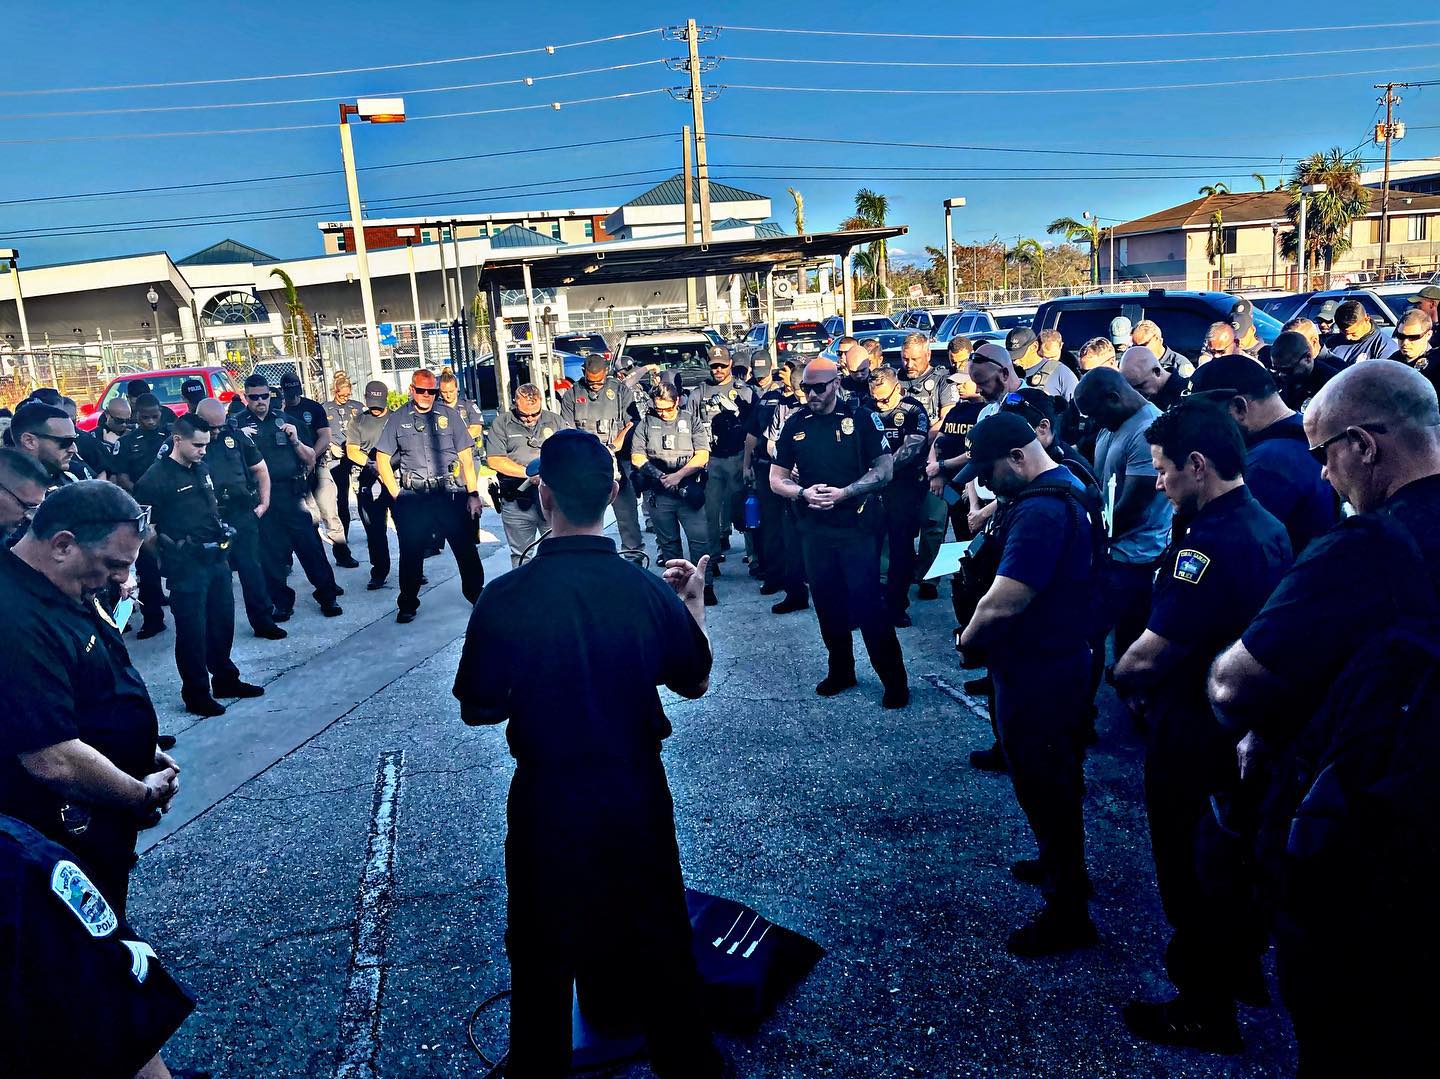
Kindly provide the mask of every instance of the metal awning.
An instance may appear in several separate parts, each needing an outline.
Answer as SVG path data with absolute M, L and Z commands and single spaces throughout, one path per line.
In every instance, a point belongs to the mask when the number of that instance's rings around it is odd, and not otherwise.
M 852 248 L 906 234 L 907 228 L 901 226 L 798 235 L 656 245 L 638 241 L 623 241 L 612 244 L 587 245 L 585 249 L 538 250 L 521 256 L 488 259 L 481 268 L 480 287 L 495 285 L 502 289 L 526 288 L 525 269 L 529 266 L 531 288 L 557 288 L 719 276 L 767 270 L 773 266 L 847 254 Z

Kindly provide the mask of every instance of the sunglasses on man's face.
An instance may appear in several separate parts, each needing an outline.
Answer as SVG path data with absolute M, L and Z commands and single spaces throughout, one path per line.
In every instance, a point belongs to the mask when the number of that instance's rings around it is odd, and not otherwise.
M 837 380 L 832 379 L 813 383 L 807 382 L 801 382 L 800 387 L 801 391 L 808 396 L 822 394 L 828 390 Z
M 75 436 L 58 436 L 49 434 L 42 432 L 34 432 L 39 437 L 55 443 L 59 448 L 64 449 L 73 448 L 76 444 L 77 440 Z
M 267 392 L 263 393 L 253 394 L 247 393 L 246 396 L 247 400 L 256 402 L 261 401 L 265 401 L 269 399 L 271 395 Z
M 518 415 L 523 421 L 530 422 L 538 419 L 542 410 L 537 410 L 531 412 L 527 412 L 522 410 L 517 410 Z
M 1424 332 L 1412 334 L 1401 333 L 1397 330 L 1394 334 L 1396 341 L 1419 341 L 1426 340 L 1430 335 Z
M 436 396 L 439 390 L 434 387 L 425 387 L 417 386 L 413 388 L 413 392 L 422 396 Z

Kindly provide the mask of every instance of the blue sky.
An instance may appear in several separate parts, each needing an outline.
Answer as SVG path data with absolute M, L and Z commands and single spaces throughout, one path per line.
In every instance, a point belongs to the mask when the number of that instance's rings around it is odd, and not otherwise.
M 345 216 L 334 103 L 361 95 L 405 90 L 411 117 L 532 105 L 679 86 L 685 79 L 658 62 L 683 50 L 657 33 L 537 54 L 358 74 L 104 92 L 17 94 L 12 91 L 243 77 L 363 67 L 544 47 L 656 28 L 693 16 L 725 28 L 702 51 L 725 58 L 705 80 L 725 87 L 706 110 L 713 176 L 771 196 L 777 219 L 790 221 L 789 185 L 804 192 L 810 230 L 833 227 L 848 213 L 855 189 L 866 185 L 890 196 L 891 221 L 912 228 L 894 247 L 917 255 L 943 236 L 942 199 L 963 194 L 969 205 L 955 217 L 957 240 L 1042 234 L 1050 219 L 1089 210 L 1114 219 L 1138 216 L 1193 197 L 1200 184 L 1222 178 L 1245 191 L 1255 170 L 1275 181 L 1298 157 L 1318 149 L 1360 147 L 1376 117 L 1377 80 L 1440 78 L 1440 26 L 1262 34 L 1258 30 L 1420 20 L 1426 9 L 1384 1 L 1359 9 L 1330 0 L 1268 7 L 1222 0 L 1182 11 L 1151 3 L 1087 8 L 1045 0 L 1021 7 L 933 5 L 927 9 L 847 3 L 640 4 L 376 2 L 209 5 L 152 0 L 143 5 L 19 0 L 7 12 L 7 61 L 0 86 L 0 245 L 19 247 L 27 265 L 163 249 L 179 257 L 230 235 L 283 258 L 320 252 L 317 219 Z M 614 205 L 677 170 L 688 104 L 654 92 L 628 99 L 358 129 L 360 165 L 403 165 L 364 172 L 360 183 L 370 216 Z M 1440 155 L 1440 86 L 1406 91 L 1397 116 L 1411 125 L 1397 158 Z M 1152 88 L 1143 91 L 1014 95 L 874 94 L 749 89 L 744 86 L 954 90 Z M 1058 35 L 1065 40 L 942 40 L 763 32 L 738 27 L 971 35 Z M 54 200 L 75 193 L 241 179 L 244 183 L 136 195 Z M 804 143 L 803 138 L 1007 147 L 1017 152 Z M 319 129 L 167 138 L 96 139 L 92 137 L 309 125 Z M 432 93 L 417 90 L 617 67 L 639 66 L 535 82 Z M 215 110 L 144 112 L 127 110 L 308 98 L 317 102 Z M 137 228 L 129 222 L 218 217 L 227 214 L 274 219 Z M 565 144 L 571 149 L 418 165 L 402 163 Z M 1345 77 L 1220 87 L 1217 82 L 1351 72 Z M 1238 30 L 1242 35 L 1143 39 L 1112 36 Z M 880 60 L 967 66 L 887 68 Z M 1161 63 L 1077 67 L 1115 60 Z M 111 115 L 56 116 L 96 110 L 123 110 Z M 655 135 L 615 146 L 594 142 Z M 929 10 L 924 23 L 904 15 Z

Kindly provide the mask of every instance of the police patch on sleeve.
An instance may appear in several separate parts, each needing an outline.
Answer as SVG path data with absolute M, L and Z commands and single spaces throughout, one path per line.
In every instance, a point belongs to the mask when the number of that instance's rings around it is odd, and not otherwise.
M 1208 556 L 1197 550 L 1191 549 L 1182 549 L 1177 556 L 1173 575 L 1178 579 L 1194 584 L 1199 583 L 1211 560 Z
M 78 866 L 67 860 L 61 860 L 56 864 L 51 876 L 51 889 L 75 915 L 92 937 L 102 938 L 115 931 L 118 926 L 118 917 L 98 890 Z
M 870 414 L 877 431 L 884 432 L 884 425 L 878 414 L 871 412 Z

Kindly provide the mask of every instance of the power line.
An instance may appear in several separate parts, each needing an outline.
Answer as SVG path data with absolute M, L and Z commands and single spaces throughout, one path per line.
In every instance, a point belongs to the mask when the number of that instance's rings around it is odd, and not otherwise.
M 78 110 L 0 115 L 0 121 L 8 121 L 112 115 L 144 114 L 286 106 L 336 102 L 337 94 L 317 97 L 241 102 L 133 107 L 125 108 Z M 413 96 L 507 86 L 528 86 L 539 82 L 613 72 L 665 64 L 663 59 L 649 60 L 567 72 L 438 87 L 387 91 L 366 96 Z
M 535 54 L 552 54 L 558 50 L 612 42 L 660 32 L 658 27 L 586 40 L 485 54 L 341 69 L 269 75 L 242 76 L 226 78 L 80 87 L 38 88 L 0 91 L 0 96 L 27 96 L 223 85 L 368 73 L 464 63 Z
M 198 189 L 283 180 L 338 176 L 340 171 L 336 169 L 181 184 L 87 192 L 6 200 L 0 200 L 0 205 L 17 205 L 102 197 Z M 560 150 L 597 147 L 676 137 L 675 132 L 661 132 L 652 134 L 601 140 L 595 140 L 436 158 L 411 160 L 393 163 L 362 166 L 357 171 L 363 172 L 387 170 L 432 164 L 477 160 Z
M 1078 94 L 1098 94 L 1200 89 L 1332 79 L 1344 77 L 1390 75 L 1392 69 L 1267 77 L 1253 79 L 1221 80 L 1194 83 L 1154 84 L 1108 87 L 1054 88 L 993 88 L 981 89 L 873 88 L 758 85 L 748 84 L 722 84 L 719 88 L 725 90 L 854 94 L 901 96 L 1046 96 Z M 1408 66 L 1399 70 L 1421 70 L 1440 69 L 1440 64 Z
M 1233 55 L 1197 57 L 1056 61 L 995 62 L 975 61 L 923 61 L 856 59 L 810 59 L 791 57 L 766 57 L 722 55 L 716 58 L 728 62 L 743 62 L 856 67 L 1023 69 L 1077 68 L 1140 66 L 1239 61 L 1256 61 L 1365 53 L 1387 53 L 1409 50 L 1440 48 L 1440 43 L 1285 52 L 1239 56 Z
M 318 123 L 274 126 L 270 127 L 169 132 L 127 133 L 53 137 L 29 139 L 0 139 L 0 145 L 25 145 L 79 142 L 261 134 L 335 128 L 335 123 Z M 564 107 L 612 101 L 668 93 L 664 88 L 651 89 L 561 101 L 495 108 L 413 116 L 407 116 L 406 123 L 430 120 L 459 118 L 539 110 L 558 110 Z
M 1225 37 L 1427 27 L 1440 25 L 1440 19 L 1402 22 L 1357 24 L 1324 27 L 1306 26 L 1286 28 L 1205 31 L 1108 34 L 1014 35 L 941 34 L 910 32 L 854 31 L 720 25 L 716 29 L 726 31 L 802 35 L 807 37 L 822 36 L 975 41 L 1086 41 L 1141 40 Z

